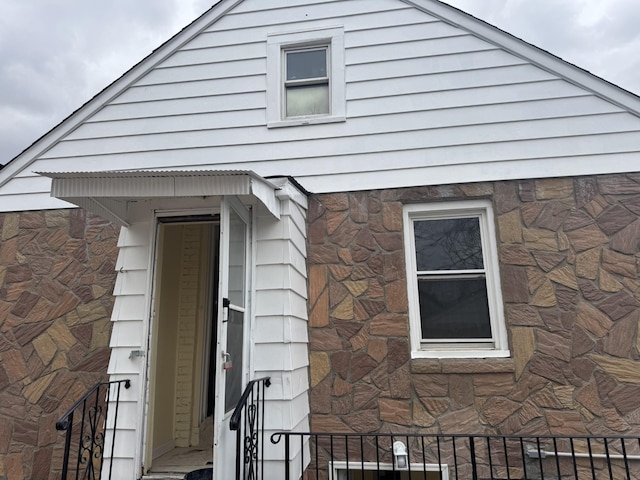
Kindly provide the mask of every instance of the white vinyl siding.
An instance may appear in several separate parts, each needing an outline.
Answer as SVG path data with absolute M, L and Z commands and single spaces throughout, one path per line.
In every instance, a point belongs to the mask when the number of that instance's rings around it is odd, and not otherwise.
M 0 189 L 0 211 L 15 210 L 18 203 L 33 208 L 54 208 L 65 204 L 48 197 L 49 181 L 40 179 L 32 172 L 44 171 L 164 168 L 209 169 L 250 169 L 263 176 L 292 175 L 309 191 L 321 192 L 547 176 L 608 173 L 638 169 L 632 153 L 640 151 L 640 119 L 617 105 L 464 30 L 421 11 L 400 0 L 278 1 L 268 7 L 256 0 L 245 0 L 144 74 Z M 267 129 L 267 35 L 335 27 L 344 29 L 346 122 L 298 127 Z

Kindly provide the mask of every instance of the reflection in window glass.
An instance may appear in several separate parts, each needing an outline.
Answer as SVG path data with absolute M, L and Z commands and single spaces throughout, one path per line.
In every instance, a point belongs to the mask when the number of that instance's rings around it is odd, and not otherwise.
M 422 326 L 422 338 L 427 339 L 491 339 L 491 333 L 487 294 L 485 279 L 483 278 L 419 279 L 418 283 L 420 310 Z
M 415 242 L 417 266 L 418 271 L 453 270 L 483 269 L 482 247 L 480 235 L 479 218 L 464 218 L 414 221 Z
M 236 212 L 231 209 L 229 217 L 229 266 L 228 289 L 228 298 L 233 305 L 244 307 L 245 282 L 246 240 L 246 225 Z
M 242 347 L 244 342 L 244 312 L 234 310 L 229 307 L 227 327 L 227 347 L 226 352 L 228 352 L 232 361 L 232 368 L 226 370 L 225 381 L 225 413 L 234 409 L 240 398 L 242 391 L 243 351 Z
M 329 90 L 328 85 L 311 85 L 305 86 L 288 87 L 286 91 L 286 116 L 290 117 L 306 115 L 326 114 L 329 113 Z
M 286 70 L 286 80 L 296 80 L 327 77 L 327 61 L 326 56 L 327 52 L 325 48 L 317 50 L 293 51 L 287 53 Z

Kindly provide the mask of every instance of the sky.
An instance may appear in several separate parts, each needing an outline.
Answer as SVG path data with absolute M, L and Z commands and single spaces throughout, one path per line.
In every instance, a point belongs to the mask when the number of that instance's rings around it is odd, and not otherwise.
M 61 121 L 212 5 L 214 0 L 0 0 L 0 164 L 6 163 Z M 451 4 L 628 90 L 640 95 L 640 0 L 445 0 Z

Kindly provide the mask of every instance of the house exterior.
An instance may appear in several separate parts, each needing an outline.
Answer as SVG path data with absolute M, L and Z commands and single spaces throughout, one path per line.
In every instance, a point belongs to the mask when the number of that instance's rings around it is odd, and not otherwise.
M 62 451 L 54 420 L 98 379 L 131 379 L 131 387 L 121 395 L 114 454 L 105 460 L 117 479 L 136 479 L 154 468 L 154 461 L 171 450 L 200 443 L 204 419 L 212 418 L 214 479 L 232 470 L 234 450 L 228 417 L 249 379 L 270 376 L 265 431 L 308 431 L 539 434 L 640 434 L 639 242 L 640 238 L 640 98 L 437 0 L 222 0 L 0 170 L 0 478 L 55 478 Z M 266 449 L 269 475 L 280 479 L 285 465 L 278 451 Z M 292 467 L 301 474 L 305 445 L 293 451 Z

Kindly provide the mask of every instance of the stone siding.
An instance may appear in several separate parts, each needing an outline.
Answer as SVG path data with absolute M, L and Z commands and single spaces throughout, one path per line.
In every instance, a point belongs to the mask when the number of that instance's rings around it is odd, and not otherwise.
M 10 480 L 58 478 L 54 471 L 61 466 L 63 436 L 55 430 L 55 420 L 95 383 L 106 378 L 106 370 L 109 358 L 110 316 L 113 305 L 113 291 L 118 230 L 97 216 L 87 216 L 83 210 L 64 210 L 0 214 L 0 477 Z
M 640 339 L 638 335 L 640 288 L 640 174 L 453 185 L 311 196 L 308 218 L 309 322 L 312 431 L 322 431 L 532 434 L 640 434 Z M 410 359 L 410 348 L 402 217 L 403 204 L 474 198 L 491 198 L 495 212 L 504 305 L 511 359 Z

